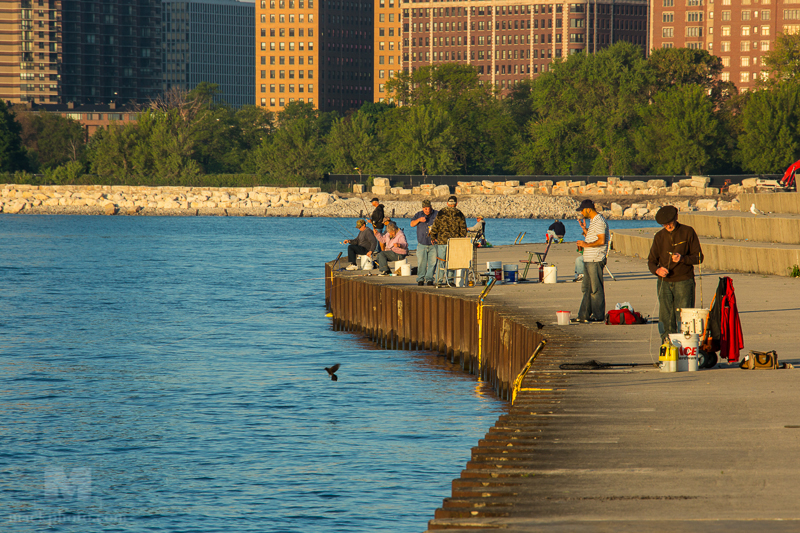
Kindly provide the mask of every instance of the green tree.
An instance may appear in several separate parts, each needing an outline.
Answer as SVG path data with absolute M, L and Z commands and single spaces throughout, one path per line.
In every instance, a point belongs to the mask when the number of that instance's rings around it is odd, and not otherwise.
M 378 132 L 377 124 L 369 114 L 360 111 L 348 117 L 337 119 L 327 137 L 326 145 L 328 158 L 332 168 L 332 172 L 344 174 L 352 173 L 354 168 L 358 168 L 363 172 L 369 174 L 377 172 L 385 149 Z
M 451 123 L 445 112 L 435 105 L 416 105 L 412 107 L 400 108 L 394 119 L 393 135 L 390 141 L 392 149 L 392 160 L 397 171 L 401 173 L 420 173 L 424 176 L 430 174 L 445 174 L 454 171 L 457 167 L 453 152 L 455 140 Z
M 4 102 L 0 101 L 0 171 L 6 172 L 10 172 L 27 169 L 27 159 L 21 144 L 21 127 L 15 120 L 13 115 Z
M 796 80 L 800 77 L 800 34 L 784 34 L 777 35 L 772 51 L 767 52 L 763 57 L 763 61 L 765 66 L 764 72 L 768 74 L 769 78 L 765 80 L 758 80 L 763 84 L 772 84 L 785 81 Z
M 267 174 L 276 179 L 301 178 L 306 182 L 320 180 L 325 170 L 324 146 L 321 141 L 316 121 L 307 117 L 299 117 L 288 122 L 282 121 L 281 126 L 273 135 L 271 139 L 266 140 L 256 152 L 254 162 L 258 173 Z
M 655 95 L 652 105 L 641 108 L 642 126 L 637 129 L 635 134 L 636 146 L 641 157 L 648 166 L 651 173 L 658 174 L 683 174 L 688 175 L 705 173 L 711 168 L 719 145 L 720 126 L 705 87 L 694 84 L 678 85 Z
M 747 99 L 742 112 L 742 132 L 738 140 L 738 159 L 745 170 L 756 173 L 778 173 L 796 160 L 800 152 L 800 131 L 797 126 L 800 122 L 800 82 L 785 82 L 768 89 L 753 91 Z
M 659 48 L 652 51 L 648 60 L 655 73 L 655 86 L 660 90 L 666 89 L 676 85 L 698 85 L 709 89 L 718 78 L 723 68 L 721 58 L 710 54 L 705 50 L 701 50 L 685 48 Z

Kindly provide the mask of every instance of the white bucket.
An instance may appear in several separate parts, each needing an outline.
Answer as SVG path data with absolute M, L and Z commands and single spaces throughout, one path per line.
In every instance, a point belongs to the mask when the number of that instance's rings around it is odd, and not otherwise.
M 557 267 L 553 266 L 545 266 L 543 270 L 544 270 L 544 274 L 543 283 L 548 284 L 553 284 L 557 283 Z
M 515 264 L 506 264 L 502 266 L 503 272 L 503 279 L 505 283 L 513 284 L 517 282 L 518 270 L 518 266 Z
M 365 255 L 357 256 L 358 265 L 361 270 L 373 270 L 373 262 L 371 258 Z
M 570 324 L 571 312 L 569 311 L 557 311 L 557 323 L 561 326 L 565 326 Z
M 461 288 L 466 287 L 466 283 L 468 271 L 467 269 L 456 269 L 454 272 L 453 286 Z
M 406 264 L 402 264 L 400 268 L 400 275 L 403 276 L 411 276 L 411 265 Z
M 692 334 L 686 335 L 682 333 L 669 335 L 670 342 L 679 348 L 677 368 L 677 372 L 686 371 L 698 371 L 699 338 L 699 334 Z
M 692 333 L 702 335 L 708 319 L 709 309 L 693 308 L 685 308 L 680 310 L 681 325 L 680 330 L 683 333 Z

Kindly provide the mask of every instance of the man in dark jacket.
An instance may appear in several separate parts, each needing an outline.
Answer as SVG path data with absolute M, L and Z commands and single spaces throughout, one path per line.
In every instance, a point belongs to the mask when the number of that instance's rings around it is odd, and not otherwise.
M 363 219 L 359 219 L 356 223 L 359 232 L 355 239 L 349 240 L 345 240 L 343 244 L 349 244 L 348 249 L 348 259 L 351 264 L 347 268 L 347 270 L 358 270 L 359 266 L 356 263 L 357 255 L 366 255 L 371 258 L 374 251 L 377 245 L 377 241 L 372 231 L 368 230 L 366 223 Z
M 458 238 L 465 237 L 467 233 L 466 219 L 462 212 L 457 208 L 457 198 L 454 196 L 450 196 L 447 203 L 447 207 L 440 210 L 429 231 L 430 236 L 436 245 L 436 253 L 439 258 L 446 258 L 447 250 L 447 245 L 450 238 Z M 437 282 L 441 282 L 444 277 L 440 274 L 441 270 L 437 269 L 436 276 Z
M 370 217 L 371 223 L 374 229 L 382 232 L 384 225 L 384 205 L 379 203 L 378 197 L 371 199 L 371 203 L 374 209 Z
M 680 315 L 678 309 L 694 307 L 695 295 L 694 265 L 702 262 L 702 252 L 699 240 L 693 228 L 679 223 L 677 209 L 673 206 L 664 206 L 656 213 L 656 221 L 664 227 L 654 237 L 648 258 L 648 266 L 651 272 L 658 277 L 657 290 L 659 305 L 659 328 L 663 342 L 671 334 L 678 333 L 680 326 Z

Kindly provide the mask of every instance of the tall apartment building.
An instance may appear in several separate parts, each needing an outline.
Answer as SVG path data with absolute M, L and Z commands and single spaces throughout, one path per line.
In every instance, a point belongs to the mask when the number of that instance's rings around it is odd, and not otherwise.
M 255 88 L 253 84 L 255 77 L 255 3 L 232 0 L 163 0 L 162 16 L 163 76 L 163 90 L 177 88 L 188 91 L 194 89 L 200 82 L 217 83 L 220 90 L 219 99 L 234 107 L 255 104 Z
M 628 41 L 647 49 L 647 0 L 557 1 L 541 4 L 531 4 L 523 1 L 479 2 L 458 0 L 444 6 L 438 2 L 404 2 L 402 7 L 403 51 L 402 68 L 413 70 L 421 66 L 446 62 L 466 63 L 476 66 L 483 81 L 494 84 L 502 91 L 507 91 L 517 82 L 547 70 L 554 59 L 581 52 L 591 53 L 619 41 Z M 383 86 L 379 83 L 377 94 L 379 101 L 383 96 Z
M 160 0 L 22 0 L 2 2 L 0 9 L 0 97 L 13 103 L 30 102 L 52 104 L 64 103 L 93 104 L 144 102 L 159 92 L 161 79 L 160 56 Z
M 651 15 L 651 41 L 654 48 L 684 47 L 707 50 L 712 54 L 721 57 L 724 69 L 721 77 L 725 81 L 731 81 L 741 90 L 752 88 L 761 74 L 764 54 L 771 50 L 777 33 L 800 33 L 800 4 L 783 0 L 715 0 L 655 0 Z
M 256 7 L 257 22 L 256 97 L 259 106 L 278 112 L 287 104 L 294 101 L 311 103 L 323 111 L 335 110 L 344 111 L 372 100 L 373 18 L 373 1 L 309 0 L 258 0 Z

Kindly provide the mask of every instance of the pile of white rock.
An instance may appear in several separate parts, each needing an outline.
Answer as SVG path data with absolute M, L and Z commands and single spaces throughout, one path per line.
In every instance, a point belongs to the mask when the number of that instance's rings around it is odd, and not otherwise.
M 12 214 L 23 212 L 64 213 L 91 213 L 102 212 L 108 214 L 122 213 L 133 214 L 146 210 L 155 210 L 161 212 L 173 212 L 192 211 L 195 215 L 200 210 L 245 210 L 263 214 L 267 208 L 322 208 L 334 202 L 333 196 L 313 187 L 194 188 L 184 187 L 96 186 L 56 186 L 0 185 L 0 211 Z

